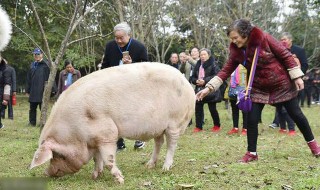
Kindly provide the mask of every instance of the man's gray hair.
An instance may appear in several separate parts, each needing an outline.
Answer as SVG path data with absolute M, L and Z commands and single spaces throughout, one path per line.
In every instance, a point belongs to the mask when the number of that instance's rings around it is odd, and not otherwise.
M 201 49 L 200 49 L 199 53 L 203 52 L 201 51 L 206 51 L 210 57 L 211 55 L 211 50 L 207 48 L 203 48 Z
M 292 40 L 292 35 L 288 32 L 283 32 L 281 36 L 282 37 L 286 37 L 291 40 Z
M 119 31 L 123 31 L 127 34 L 130 35 L 131 31 L 131 27 L 126 23 L 128 22 L 122 22 L 118 24 L 114 27 L 114 32 Z

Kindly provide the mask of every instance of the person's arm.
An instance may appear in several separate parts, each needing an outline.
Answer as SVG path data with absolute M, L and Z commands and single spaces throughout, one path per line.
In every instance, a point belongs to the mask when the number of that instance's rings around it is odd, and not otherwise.
M 12 73 L 11 78 L 12 76 L 11 80 L 12 78 L 12 86 L 11 86 L 13 94 L 14 96 L 16 93 L 16 72 L 14 68 L 12 66 Z
M 26 82 L 26 94 L 29 94 L 31 89 L 31 69 L 29 69 L 28 73 L 27 71 Z
M 105 49 L 103 59 L 103 61 L 101 65 L 101 69 L 107 68 L 111 67 L 110 56 L 113 56 L 111 55 L 110 54 L 110 43 L 107 43 Z
M 9 69 L 4 69 L 3 71 L 4 85 L 3 100 L 5 101 L 1 102 L 5 105 L 7 104 L 10 99 L 11 91 L 12 80 L 11 73 Z
M 296 53 L 296 55 L 300 62 L 301 68 L 301 69 L 305 74 L 308 69 L 308 63 L 306 54 L 304 49 L 303 48 L 299 48 L 299 49 Z

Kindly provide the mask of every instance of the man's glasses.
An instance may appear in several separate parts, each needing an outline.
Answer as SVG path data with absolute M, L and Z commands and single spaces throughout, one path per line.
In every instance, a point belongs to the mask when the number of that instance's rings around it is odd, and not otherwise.
M 33 54 L 36 55 L 37 55 L 37 56 L 41 54 L 36 53 L 38 54 Z

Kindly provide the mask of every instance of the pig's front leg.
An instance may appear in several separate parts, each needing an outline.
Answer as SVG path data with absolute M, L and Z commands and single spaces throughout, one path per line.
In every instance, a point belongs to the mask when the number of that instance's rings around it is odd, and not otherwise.
M 154 139 L 155 144 L 154 145 L 153 153 L 150 160 L 147 162 L 146 166 L 151 169 L 155 167 L 157 160 L 158 162 L 158 158 L 160 151 L 162 144 L 163 146 L 164 140 L 164 134 L 161 135 L 155 138 Z
M 92 173 L 92 179 L 94 179 L 94 180 L 98 178 L 100 176 L 101 176 L 103 169 L 104 165 L 102 156 L 101 156 L 100 152 L 96 152 L 94 155 L 95 168 L 93 172 Z
M 179 136 L 179 132 L 167 131 L 166 132 L 166 136 L 167 148 L 167 152 L 165 160 L 163 167 L 163 170 L 168 171 L 171 167 L 173 163 L 173 159 L 175 150 L 177 145 L 177 143 Z
M 121 172 L 116 165 L 116 158 L 115 158 L 117 146 L 115 141 L 114 143 L 107 143 L 100 147 L 99 148 L 100 153 L 102 157 L 104 164 L 111 172 L 111 173 L 115 178 L 115 180 L 121 184 L 125 183 L 124 182 L 124 177 L 123 177 Z

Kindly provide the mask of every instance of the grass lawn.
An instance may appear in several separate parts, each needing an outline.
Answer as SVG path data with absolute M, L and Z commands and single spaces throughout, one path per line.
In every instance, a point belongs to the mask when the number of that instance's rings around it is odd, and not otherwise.
M 117 154 L 117 163 L 125 178 L 125 185 L 115 183 L 109 171 L 105 169 L 102 177 L 95 181 L 91 180 L 91 173 L 93 169 L 93 160 L 76 174 L 65 176 L 61 178 L 45 178 L 43 173 L 48 163 L 29 171 L 28 167 L 38 146 L 39 128 L 27 126 L 29 105 L 26 98 L 22 95 L 17 98 L 18 105 L 14 106 L 14 121 L 3 119 L 5 128 L 0 130 L 0 182 L 15 178 L 22 179 L 29 178 L 47 181 L 48 189 L 77 189 L 81 190 L 86 189 L 152 189 L 156 190 L 185 189 L 184 185 L 191 185 L 190 189 L 320 189 L 320 160 L 313 157 L 300 132 L 295 137 L 279 134 L 277 129 L 272 129 L 267 126 L 272 122 L 274 114 L 274 107 L 266 106 L 263 112 L 262 119 L 263 123 L 259 125 L 258 151 L 259 161 L 246 164 L 241 164 L 237 162 L 246 152 L 246 136 L 229 136 L 225 134 L 232 128 L 231 111 L 224 108 L 224 103 L 217 104 L 223 129 L 217 134 L 210 132 L 212 121 L 206 108 L 204 132 L 192 134 L 193 126 L 189 127 L 179 141 L 175 156 L 173 168 L 167 172 L 161 171 L 165 153 L 165 145 L 161 153 L 161 158 L 155 169 L 148 170 L 144 165 L 149 159 L 153 146 L 153 140 L 149 141 L 143 150 L 135 151 L 133 147 L 134 141 L 126 140 L 127 149 Z M 320 142 L 320 105 L 312 105 L 311 108 L 302 108 L 313 130 L 315 136 Z

